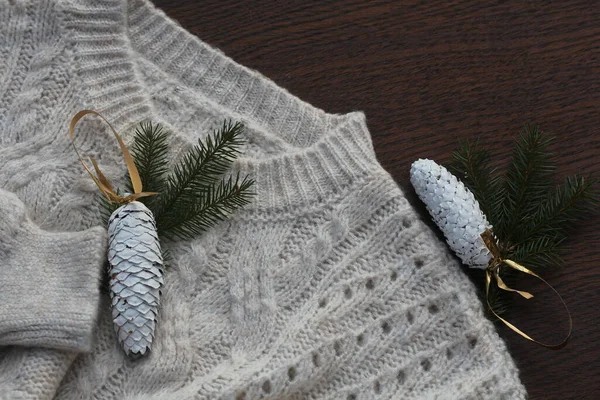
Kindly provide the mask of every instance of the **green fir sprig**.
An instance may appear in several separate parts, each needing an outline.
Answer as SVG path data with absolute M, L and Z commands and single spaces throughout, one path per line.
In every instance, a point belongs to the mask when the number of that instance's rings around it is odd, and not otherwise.
M 163 235 L 169 238 L 186 239 L 200 234 L 219 222 L 225 220 L 230 213 L 249 203 L 252 194 L 249 190 L 254 181 L 246 177 L 240 180 L 239 172 L 235 177 L 231 176 L 227 179 L 210 185 L 202 189 L 203 201 L 197 201 L 181 200 L 172 208 L 162 215 L 163 217 L 159 225 L 163 231 Z
M 156 192 L 160 194 L 164 192 L 166 187 L 166 180 L 165 176 L 168 171 L 168 155 L 169 151 L 168 134 L 160 125 L 149 123 L 142 123 L 136 129 L 133 143 L 130 150 L 138 171 L 144 190 L 148 192 Z M 149 196 L 138 199 L 147 206 L 152 207 L 155 201 L 161 197 Z M 128 180 L 127 191 L 132 192 L 131 182 Z
M 143 197 L 139 199 L 151 210 L 155 217 L 158 233 L 161 238 L 174 240 L 193 238 L 226 218 L 239 208 L 249 203 L 253 194 L 250 190 L 254 183 L 248 176 L 240 177 L 239 172 L 234 176 L 225 177 L 237 157 L 244 142 L 241 137 L 243 130 L 243 124 L 225 121 L 221 127 L 208 136 L 205 142 L 200 141 L 187 152 L 168 175 L 168 155 L 169 151 L 168 134 L 161 126 L 148 123 L 141 124 L 136 131 L 131 149 L 131 153 L 141 178 L 144 191 L 159 193 L 155 196 Z M 107 222 L 110 216 L 119 206 L 101 197 L 99 203 L 103 218 Z M 127 183 L 125 192 L 132 192 L 131 183 Z
M 538 127 L 526 125 L 518 140 L 507 171 L 503 176 L 492 166 L 489 154 L 477 141 L 465 141 L 454 154 L 448 169 L 454 174 L 471 190 L 491 225 L 498 240 L 502 256 L 523 264 L 535 272 L 554 266 L 565 265 L 560 254 L 565 250 L 564 243 L 571 228 L 589 212 L 599 205 L 599 197 L 595 185 L 597 181 L 594 177 L 577 175 L 566 178 L 563 183 L 557 184 L 555 180 L 556 166 L 552 154 L 548 149 L 553 140 L 541 132 Z M 511 299 L 507 292 L 499 290 L 492 285 L 490 296 L 491 307 L 500 315 L 509 311 Z M 513 286 L 516 279 L 516 272 L 507 268 L 502 271 L 502 276 L 508 286 Z
M 226 211 L 234 204 L 246 205 L 248 201 L 249 189 L 253 182 L 245 178 L 241 184 L 238 179 L 230 185 L 223 185 L 218 183 L 224 173 L 230 169 L 233 162 L 240 152 L 240 147 L 243 143 L 241 136 L 243 126 L 239 123 L 233 123 L 225 121 L 219 130 L 208 136 L 205 144 L 201 141 L 189 151 L 175 167 L 172 174 L 167 177 L 165 187 L 153 211 L 159 233 L 170 238 L 178 237 L 184 239 L 199 233 L 208 228 L 204 221 L 221 221 L 224 217 L 221 212 L 222 206 Z M 244 187 L 242 191 L 235 191 L 240 187 Z
M 523 225 L 539 207 L 546 198 L 554 182 L 554 174 L 556 167 L 552 159 L 553 154 L 547 151 L 553 139 L 544 136 L 537 126 L 526 126 L 517 143 L 511 162 L 506 173 L 501 191 L 497 194 L 502 200 L 493 231 L 506 242 L 516 243 Z

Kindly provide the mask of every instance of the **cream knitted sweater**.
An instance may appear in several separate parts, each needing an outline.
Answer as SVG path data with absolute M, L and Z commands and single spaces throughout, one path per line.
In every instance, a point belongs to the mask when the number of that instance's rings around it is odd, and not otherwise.
M 526 397 L 515 365 L 493 327 L 484 317 L 472 285 L 437 237 L 420 221 L 393 180 L 377 162 L 363 113 L 329 114 L 301 101 L 263 76 L 240 65 L 191 35 L 146 0 L 96 0 L 46 1 L 0 0 L 0 347 L 0 398 L 5 399 L 350 399 L 518 399 Z M 99 193 L 78 162 L 66 136 L 69 119 L 83 107 L 100 111 L 130 142 L 132 127 L 145 120 L 160 122 L 172 132 L 173 158 L 228 117 L 246 124 L 244 157 L 234 167 L 256 179 L 253 203 L 197 240 L 169 245 L 175 259 L 165 277 L 161 314 L 152 354 L 136 362 L 126 359 L 114 336 L 106 295 L 99 288 L 105 270 L 106 230 L 100 223 L 94 199 Z M 112 178 L 123 176 L 125 168 L 113 137 L 96 118 L 85 119 L 76 138 L 82 151 L 97 158 L 102 169 Z

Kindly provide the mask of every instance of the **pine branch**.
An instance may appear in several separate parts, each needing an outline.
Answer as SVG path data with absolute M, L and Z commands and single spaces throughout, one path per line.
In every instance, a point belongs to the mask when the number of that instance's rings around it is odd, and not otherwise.
M 166 213 L 158 226 L 159 235 L 171 239 L 187 239 L 195 237 L 226 218 L 237 209 L 249 203 L 253 194 L 249 190 L 254 181 L 246 177 L 240 182 L 239 172 L 235 179 L 231 176 L 226 180 L 216 183 L 205 189 L 202 196 L 185 202 L 178 203 L 178 207 L 173 209 Z
M 593 211 L 599 204 L 598 195 L 594 189 L 595 181 L 592 177 L 572 176 L 567 178 L 563 184 L 555 187 L 539 205 L 537 210 L 528 218 L 523 218 L 520 228 L 516 231 L 515 244 L 523 244 L 532 239 L 547 236 L 558 236 L 566 240 L 568 228 L 583 217 L 583 213 Z
M 167 173 L 169 145 L 168 144 L 168 135 L 159 124 L 154 125 L 151 123 L 142 123 L 136 130 L 131 152 L 138 170 L 144 191 L 149 192 L 158 192 L 158 196 L 151 196 L 138 199 L 151 209 L 152 209 L 157 202 L 157 197 L 164 193 L 166 186 L 165 174 Z M 127 190 L 132 193 L 131 182 L 127 179 Z
M 495 232 L 503 242 L 511 243 L 515 241 L 514 233 L 522 222 L 523 218 L 535 212 L 546 196 L 548 187 L 552 184 L 552 178 L 555 167 L 551 159 L 551 154 L 546 150 L 553 139 L 544 137 L 537 126 L 531 126 L 527 125 L 518 142 L 510 165 L 505 177 L 503 186 L 499 194 L 502 198 L 497 219 L 494 228 Z
M 598 198 L 593 188 L 594 182 L 592 178 L 585 178 L 581 176 L 574 176 L 566 179 L 563 184 L 555 187 L 539 205 L 537 210 L 530 216 L 525 216 L 513 233 L 515 243 L 511 245 L 515 250 L 506 256 L 518 262 L 525 263 L 535 271 L 551 265 L 564 265 L 560 255 L 563 241 L 567 239 L 569 227 L 582 218 L 585 212 L 592 211 L 598 204 Z
M 490 166 L 490 157 L 488 151 L 480 147 L 479 142 L 466 140 L 460 144 L 460 149 L 452 153 L 452 161 L 448 169 L 456 176 L 472 191 L 482 210 L 491 223 L 497 220 L 498 208 L 501 198 L 498 194 L 500 186 L 500 178 L 494 174 L 496 170 Z
M 561 235 L 550 235 L 532 239 L 527 242 L 515 247 L 513 251 L 509 252 L 506 256 L 507 258 L 522 264 L 526 265 L 527 268 L 537 271 L 546 268 L 550 265 L 562 265 L 563 262 L 559 255 L 565 237 Z
M 175 166 L 174 172 L 166 179 L 165 186 L 154 210 L 158 226 L 168 226 L 172 223 L 168 220 L 173 214 L 171 210 L 176 209 L 182 205 L 196 202 L 198 197 L 209 193 L 215 183 L 231 166 L 234 160 L 240 153 L 240 148 L 243 143 L 240 137 L 244 126 L 240 123 L 233 123 L 225 121 L 220 129 L 207 137 L 206 144 L 201 141 Z

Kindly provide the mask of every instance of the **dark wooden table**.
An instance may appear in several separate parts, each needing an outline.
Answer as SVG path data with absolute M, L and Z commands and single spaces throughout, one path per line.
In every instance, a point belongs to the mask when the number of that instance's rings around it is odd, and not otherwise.
M 561 177 L 577 172 L 600 174 L 600 8 L 597 1 L 416 1 L 319 0 L 315 1 L 266 0 L 258 1 L 215 0 L 191 1 L 155 0 L 156 5 L 204 41 L 219 48 L 241 64 L 257 70 L 302 99 L 330 112 L 365 111 L 379 161 L 406 191 L 410 200 L 426 219 L 428 215 L 409 185 L 409 166 L 416 159 L 423 156 L 445 163 L 460 138 L 481 138 L 488 143 L 500 169 L 506 165 L 516 136 L 525 123 L 535 123 L 558 139 L 553 146 Z M 546 350 L 519 337 L 503 326 L 497 326 L 520 368 L 523 381 L 533 399 L 600 399 L 600 218 L 594 216 L 581 223 L 569 242 L 572 249 L 566 256 L 567 268 L 549 270 L 543 275 L 561 293 L 572 311 L 574 328 L 569 346 L 559 351 Z M 515 323 L 543 337 L 564 327 L 563 314 L 536 307 L 542 303 L 560 311 L 560 303 L 542 285 L 530 284 L 533 293 L 541 293 L 539 302 L 517 308 L 513 317 Z

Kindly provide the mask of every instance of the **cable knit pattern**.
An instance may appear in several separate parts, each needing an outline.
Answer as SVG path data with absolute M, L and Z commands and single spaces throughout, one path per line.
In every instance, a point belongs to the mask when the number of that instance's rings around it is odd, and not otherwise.
M 263 76 L 240 65 L 181 28 L 146 0 L 0 0 L 0 263 L 0 383 L 0 399 L 113 399 L 136 400 L 198 399 L 523 399 L 526 395 L 514 363 L 490 322 L 485 319 L 473 287 L 445 246 L 418 217 L 388 173 L 378 164 L 363 113 L 329 114 L 302 101 Z M 107 117 L 130 143 L 134 125 L 149 120 L 161 123 L 172 133 L 173 159 L 227 118 L 244 122 L 247 145 L 233 169 L 256 179 L 254 202 L 196 240 L 166 244 L 174 258 L 165 276 L 161 314 L 151 354 L 135 362 L 124 357 L 112 328 L 108 296 L 98 289 L 107 238 L 94 206 L 97 191 L 78 163 L 66 135 L 69 119 L 81 108 L 93 108 Z M 118 183 L 125 168 L 113 138 L 100 121 L 88 118 L 79 126 L 76 141 L 84 153 L 95 156 L 103 170 Z

